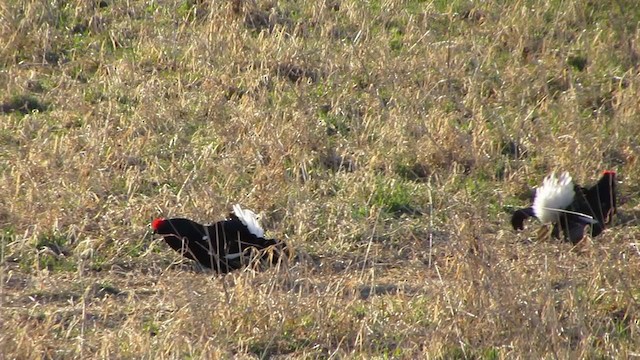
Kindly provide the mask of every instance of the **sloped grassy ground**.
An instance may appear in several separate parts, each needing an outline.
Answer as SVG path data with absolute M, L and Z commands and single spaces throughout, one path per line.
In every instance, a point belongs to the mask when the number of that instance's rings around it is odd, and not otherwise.
M 640 97 L 640 5 L 635 1 L 526 1 L 504 2 L 432 1 L 365 2 L 119 1 L 7 1 L 0 3 L 0 257 L 0 353 L 7 358 L 483 358 L 627 358 L 640 355 L 638 314 L 640 293 L 639 213 Z M 302 260 L 262 272 L 244 271 L 221 277 L 184 262 L 161 242 L 152 240 L 148 225 L 155 216 L 187 216 L 202 222 L 220 220 L 236 201 L 262 213 L 268 234 L 294 245 Z M 538 240 L 536 223 L 516 235 L 507 223 L 512 209 L 527 205 L 531 190 L 551 170 L 568 170 L 580 184 L 592 184 L 604 169 L 615 169 L 621 178 L 619 214 L 612 229 L 575 247 L 555 240 Z

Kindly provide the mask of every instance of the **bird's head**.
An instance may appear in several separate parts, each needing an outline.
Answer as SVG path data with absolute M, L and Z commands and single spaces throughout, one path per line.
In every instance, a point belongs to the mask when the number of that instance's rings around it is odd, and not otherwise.
M 152 221 L 151 226 L 152 229 L 154 233 L 159 234 L 165 233 L 162 230 L 166 227 L 167 223 L 166 219 L 162 218 L 157 218 Z
M 188 234 L 204 234 L 205 232 L 202 225 L 189 219 L 183 218 L 157 218 L 152 221 L 151 226 L 154 233 L 162 236 L 173 235 L 188 236 Z

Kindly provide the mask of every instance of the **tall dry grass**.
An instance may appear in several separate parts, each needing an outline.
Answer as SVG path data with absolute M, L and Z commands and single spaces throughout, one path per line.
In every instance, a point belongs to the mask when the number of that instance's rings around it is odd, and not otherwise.
M 150 1 L 8 1 L 0 4 L 0 257 L 0 352 L 4 358 L 626 358 L 639 356 L 638 317 L 639 278 L 637 158 L 640 152 L 638 21 L 640 9 L 636 2 L 520 1 L 502 4 L 455 1 L 348 2 Z M 263 214 L 267 232 L 294 245 L 302 260 L 263 272 L 243 271 L 219 277 L 181 260 L 161 242 L 152 240 L 148 225 L 153 216 L 186 216 L 202 222 L 220 220 L 236 201 Z M 568 170 L 581 185 L 595 181 L 604 168 L 618 171 L 620 206 L 613 228 L 574 247 L 558 241 L 536 241 L 536 223 L 517 235 L 509 227 L 510 210 L 527 205 L 531 189 L 551 170 Z

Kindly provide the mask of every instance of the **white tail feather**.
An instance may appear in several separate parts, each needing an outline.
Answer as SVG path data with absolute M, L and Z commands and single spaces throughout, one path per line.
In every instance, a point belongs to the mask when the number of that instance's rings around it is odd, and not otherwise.
M 574 215 L 579 216 L 585 219 L 588 223 L 592 224 L 596 224 L 599 222 L 593 218 L 594 217 L 583 213 L 573 211 L 564 209 L 559 209 L 545 208 L 545 210 L 550 211 L 554 211 L 560 213 L 565 213 Z
M 226 260 L 233 260 L 238 258 L 241 257 L 242 253 L 233 253 L 224 256 Z
M 566 212 L 566 208 L 572 203 L 575 195 L 572 179 L 568 172 L 563 172 L 558 179 L 554 172 L 545 178 L 542 185 L 537 188 L 533 205 L 533 209 L 536 216 L 542 223 L 549 223 L 557 221 L 560 212 Z
M 233 212 L 244 225 L 248 228 L 249 232 L 256 236 L 260 238 L 264 238 L 264 231 L 258 222 L 258 218 L 256 214 L 252 211 L 248 209 L 242 209 L 238 203 L 233 206 Z

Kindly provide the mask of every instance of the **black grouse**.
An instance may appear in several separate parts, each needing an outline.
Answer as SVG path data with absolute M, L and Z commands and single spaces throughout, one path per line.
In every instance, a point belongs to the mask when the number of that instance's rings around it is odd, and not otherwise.
M 514 230 L 523 230 L 526 218 L 535 217 L 545 224 L 553 224 L 552 233 L 554 237 L 559 238 L 561 230 L 565 239 L 576 245 L 584 236 L 584 229 L 589 224 L 592 237 L 598 236 L 612 221 L 612 217 L 616 212 L 616 173 L 612 171 L 605 171 L 599 181 L 592 187 L 586 188 L 573 184 L 571 177 L 566 171 L 557 179 L 554 173 L 546 177 L 541 186 L 537 188 L 532 206 L 515 211 L 511 220 Z
M 195 260 L 205 267 L 210 268 L 220 273 L 226 273 L 247 266 L 254 257 L 276 264 L 282 253 L 288 254 L 287 246 L 284 242 L 273 239 L 266 239 L 262 228 L 259 224 L 256 214 L 250 210 L 242 208 L 235 204 L 229 218 L 209 225 L 202 225 L 194 221 L 184 218 L 157 218 L 152 223 L 152 228 L 155 234 L 161 235 L 169 246 L 189 259 Z

